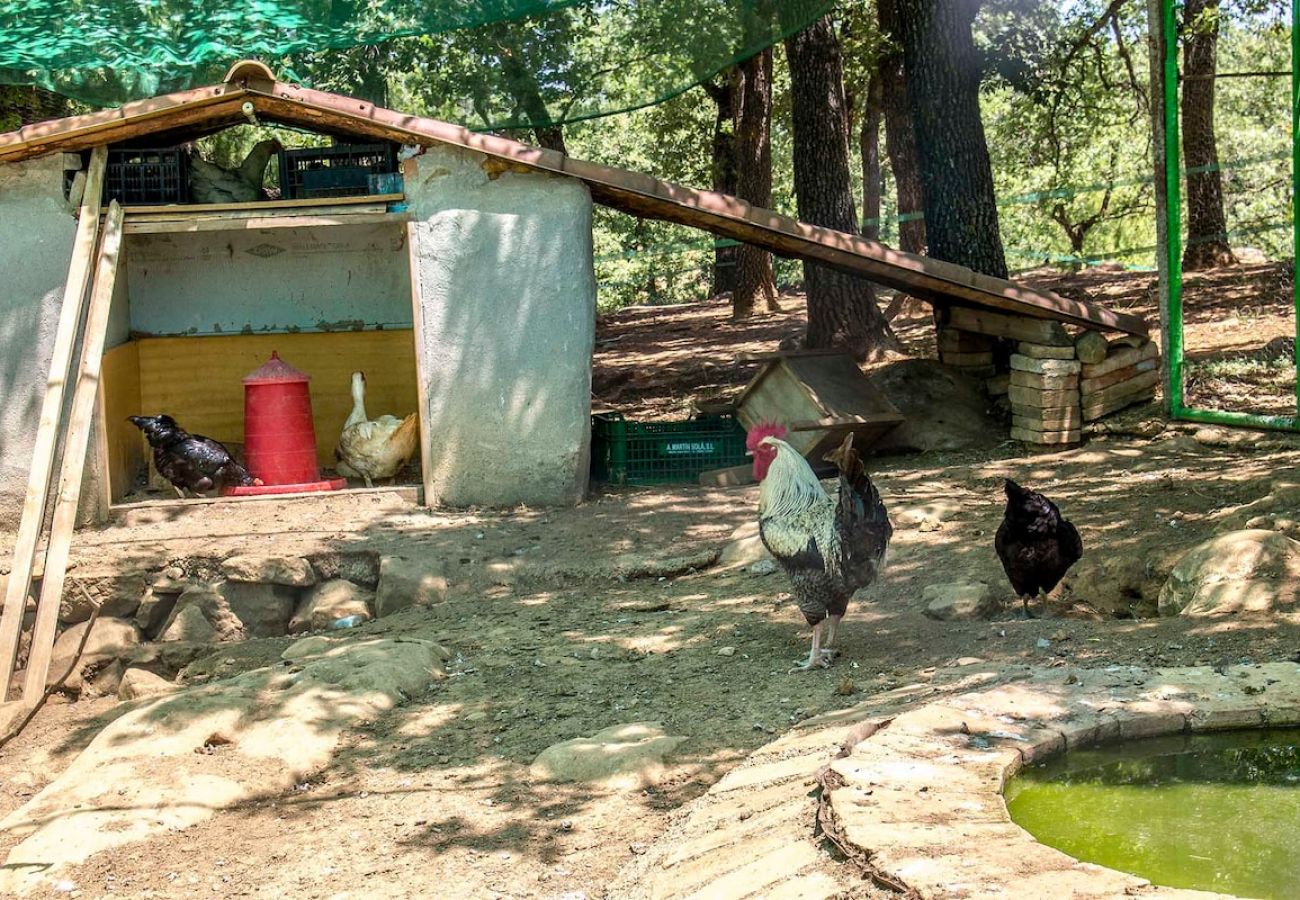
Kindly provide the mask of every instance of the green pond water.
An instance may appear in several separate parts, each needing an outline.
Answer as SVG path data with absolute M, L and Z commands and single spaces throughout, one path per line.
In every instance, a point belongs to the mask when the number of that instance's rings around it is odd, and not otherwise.
M 1300 898 L 1300 729 L 1176 736 L 1130 742 L 1094 750 L 1074 751 L 1025 769 L 1006 787 L 1005 796 L 1012 819 L 1042 842 L 1082 860 L 1138 875 L 1160 885 L 1207 890 L 1258 898 Z

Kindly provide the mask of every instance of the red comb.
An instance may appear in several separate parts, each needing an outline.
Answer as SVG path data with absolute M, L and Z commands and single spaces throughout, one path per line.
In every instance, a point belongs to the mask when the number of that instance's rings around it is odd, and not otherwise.
M 764 421 L 757 424 L 747 432 L 746 447 L 751 452 L 758 448 L 761 441 L 766 437 L 784 438 L 787 433 L 786 427 L 774 421 Z

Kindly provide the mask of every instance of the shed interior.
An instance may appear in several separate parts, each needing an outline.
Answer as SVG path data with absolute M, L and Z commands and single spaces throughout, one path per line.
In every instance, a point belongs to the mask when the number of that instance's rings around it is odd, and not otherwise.
M 317 455 L 323 478 L 334 473 L 334 449 L 352 405 L 351 372 L 365 372 L 367 418 L 388 414 L 402 417 L 418 409 L 413 296 L 406 213 L 388 210 L 404 198 L 399 194 L 246 203 L 124 206 L 123 256 L 116 280 L 101 379 L 100 418 L 103 440 L 91 450 L 102 454 L 112 504 L 175 496 L 151 471 L 148 446 L 127 415 L 169 413 L 188 431 L 216 438 L 241 458 L 244 439 L 244 376 L 268 360 L 273 352 L 309 376 Z M 422 462 L 417 454 L 398 475 L 394 483 L 418 486 Z

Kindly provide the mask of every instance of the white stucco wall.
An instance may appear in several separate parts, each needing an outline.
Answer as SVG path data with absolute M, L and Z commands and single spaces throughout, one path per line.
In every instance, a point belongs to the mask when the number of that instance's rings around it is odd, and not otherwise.
M 20 515 L 62 298 L 62 294 L 77 223 L 66 210 L 62 193 L 62 155 L 56 155 L 20 163 L 0 164 L 0 528 L 15 529 Z
M 586 186 L 574 179 L 510 171 L 490 180 L 477 153 L 433 147 L 408 165 L 406 191 L 418 234 L 418 275 L 423 304 L 423 366 L 428 382 L 429 445 L 436 493 L 429 501 L 450 505 L 575 504 L 587 489 L 590 446 L 590 387 L 596 299 L 591 230 L 592 202 Z
M 397 224 L 128 236 L 127 270 L 131 287 L 130 326 L 133 331 L 154 335 L 253 333 L 411 326 L 409 270 L 404 230 Z

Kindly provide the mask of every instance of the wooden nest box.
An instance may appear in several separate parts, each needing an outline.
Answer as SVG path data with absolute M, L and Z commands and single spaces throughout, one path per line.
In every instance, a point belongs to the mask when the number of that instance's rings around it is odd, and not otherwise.
M 742 355 L 741 361 L 763 361 L 762 367 L 735 401 L 738 419 L 747 430 L 762 421 L 777 421 L 788 429 L 787 441 L 815 466 L 851 432 L 855 437 L 855 447 L 864 450 L 903 421 L 903 417 L 884 395 L 874 388 L 850 355 L 840 351 L 793 351 Z

